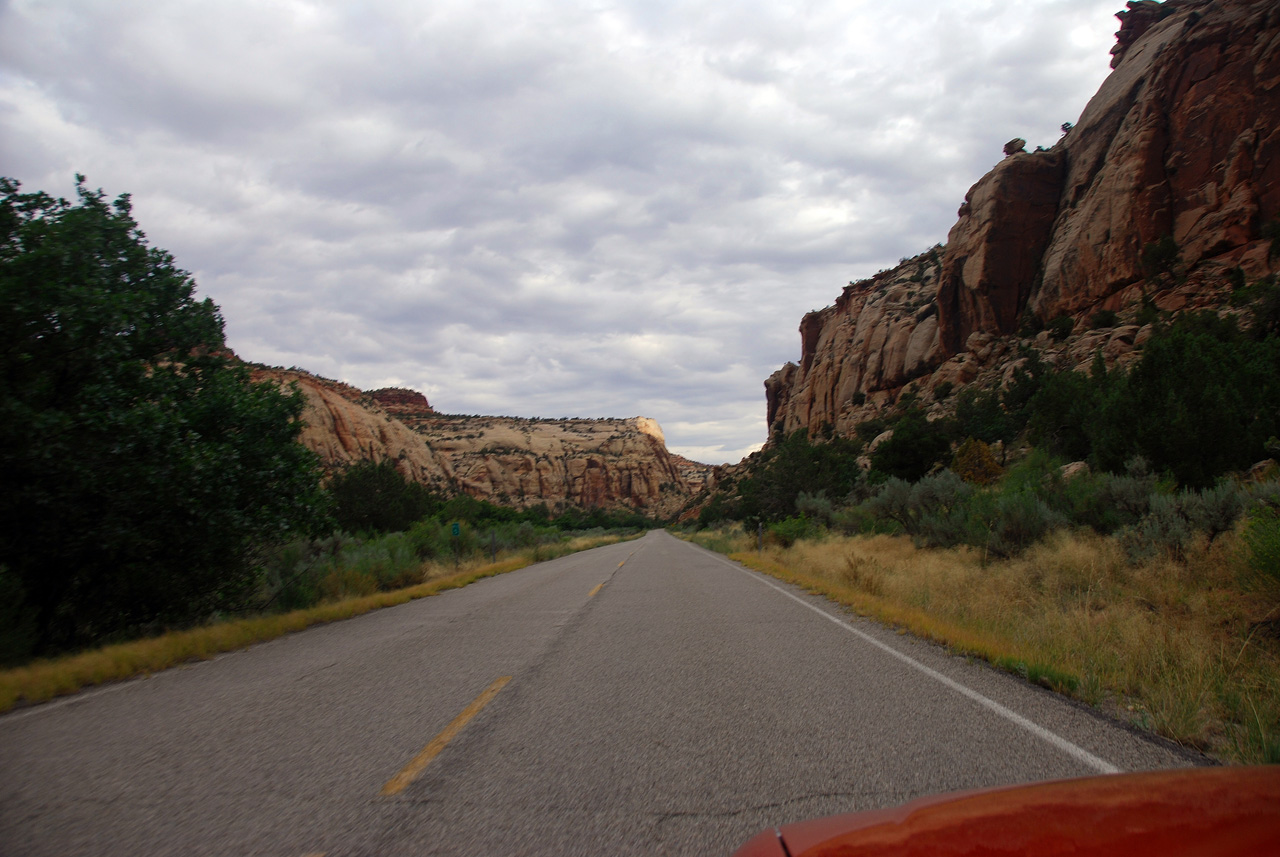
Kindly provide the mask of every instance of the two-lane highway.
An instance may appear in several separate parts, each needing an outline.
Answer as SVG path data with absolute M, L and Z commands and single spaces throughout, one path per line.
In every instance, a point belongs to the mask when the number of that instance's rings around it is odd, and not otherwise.
M 206 662 L 0 717 L 0 854 L 243 854 L 304 855 L 725 854 L 765 826 L 831 813 L 884 806 L 940 791 L 1088 774 L 1190 764 L 1190 758 L 1003 674 L 876 626 L 659 531 L 639 540 L 566 557 L 435 597 L 305 632 Z

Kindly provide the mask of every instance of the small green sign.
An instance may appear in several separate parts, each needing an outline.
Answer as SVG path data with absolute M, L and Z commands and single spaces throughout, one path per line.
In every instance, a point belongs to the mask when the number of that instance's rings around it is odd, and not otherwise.
M 454 521 L 451 526 L 451 532 L 453 537 L 457 537 L 460 536 L 460 523 Z

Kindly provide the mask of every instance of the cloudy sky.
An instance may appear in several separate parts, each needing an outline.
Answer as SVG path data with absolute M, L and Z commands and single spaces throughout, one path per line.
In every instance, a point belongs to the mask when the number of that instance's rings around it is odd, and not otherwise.
M 0 170 L 30 189 L 71 196 L 77 171 L 110 196 L 132 193 L 135 215 L 152 244 L 169 250 L 224 312 L 229 343 L 245 360 L 302 368 L 363 387 L 411 386 L 446 412 L 536 416 L 650 416 L 661 422 L 671 450 L 708 463 L 738 460 L 765 440 L 763 380 L 785 361 L 799 359 L 799 318 L 832 302 L 844 285 L 944 241 L 966 189 L 994 164 L 1012 136 L 1051 146 L 1106 76 L 1120 0 L 914 0 L 908 3 L 661 0 L 0 0 Z

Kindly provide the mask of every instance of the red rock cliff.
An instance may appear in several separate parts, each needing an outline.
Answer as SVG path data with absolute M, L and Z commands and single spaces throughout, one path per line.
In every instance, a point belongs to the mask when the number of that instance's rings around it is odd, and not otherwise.
M 1280 217 L 1280 6 L 1274 0 L 1143 0 L 1127 3 L 1113 53 L 1113 70 L 1076 123 L 1052 149 L 1027 154 L 1011 143 L 1011 153 L 969 190 L 940 259 L 929 253 L 847 288 L 832 307 L 804 316 L 800 364 L 787 364 L 766 382 L 770 432 L 831 426 L 842 433 L 879 410 L 909 381 L 925 389 L 945 381 L 966 383 L 987 367 L 1030 314 L 1044 323 L 1066 314 L 1081 322 L 1100 309 L 1123 310 L 1146 298 L 1165 308 L 1214 305 L 1221 300 L 1227 271 L 1239 266 L 1250 281 L 1275 271 L 1280 258 L 1272 256 L 1262 227 Z M 1150 278 L 1143 267 L 1143 250 L 1169 236 L 1178 247 L 1177 277 Z

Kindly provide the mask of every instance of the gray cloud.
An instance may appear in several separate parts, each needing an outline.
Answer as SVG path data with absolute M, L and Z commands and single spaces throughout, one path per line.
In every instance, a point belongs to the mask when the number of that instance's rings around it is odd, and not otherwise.
M 1016 135 L 1049 146 L 1063 121 L 1074 120 L 1106 72 L 1116 0 L 884 4 L 867 2 L 434 2 L 146 2 L 142 0 L 13 0 L 0 6 L 0 170 L 35 188 L 67 195 L 76 170 L 111 194 L 132 193 L 137 217 L 155 245 L 169 249 L 224 311 L 231 346 L 249 360 L 298 366 L 365 387 L 401 384 L 421 389 L 445 411 L 550 416 L 654 416 L 674 449 L 705 461 L 736 460 L 764 439 L 763 378 L 797 353 L 800 315 L 829 303 L 844 284 L 944 240 L 964 191 L 998 160 L 1003 142 Z

